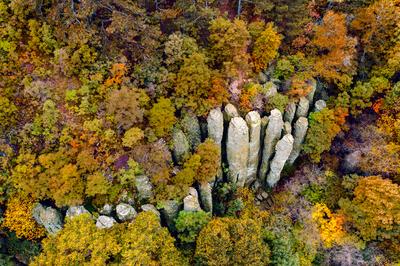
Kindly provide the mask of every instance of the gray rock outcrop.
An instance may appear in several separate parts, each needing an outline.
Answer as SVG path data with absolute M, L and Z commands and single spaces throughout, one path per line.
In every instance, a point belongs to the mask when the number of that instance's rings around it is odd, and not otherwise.
M 296 112 L 297 105 L 293 102 L 291 102 L 286 106 L 284 114 L 284 121 L 289 122 L 291 124 L 293 122 Z
M 291 134 L 292 132 L 292 127 L 290 123 L 288 122 L 284 122 L 283 130 L 284 134 Z
M 71 218 L 78 216 L 85 213 L 90 214 L 89 211 L 84 208 L 84 206 L 70 206 L 66 212 L 66 217 Z
M 189 143 L 185 135 L 182 130 L 176 129 L 175 129 L 172 135 L 173 141 L 173 156 L 176 163 L 181 164 L 188 157 L 190 152 L 190 148 Z
M 111 228 L 116 222 L 116 220 L 112 217 L 102 215 L 100 216 L 99 216 L 96 222 L 96 227 L 100 229 L 104 229 Z
M 212 212 L 213 205 L 212 198 L 212 188 L 210 183 L 206 182 L 199 184 L 199 186 L 201 205 L 204 211 L 208 212 Z
M 273 187 L 279 181 L 280 177 L 280 175 L 287 160 L 288 159 L 293 147 L 294 140 L 292 135 L 288 134 L 278 141 L 275 148 L 275 155 L 271 162 L 270 170 L 267 177 L 267 182 L 270 187 Z
M 121 203 L 116 206 L 116 212 L 118 219 L 122 221 L 126 221 L 131 220 L 135 218 L 137 214 L 136 210 L 130 205 L 125 203 Z
M 189 195 L 185 197 L 183 201 L 184 203 L 184 210 L 187 211 L 200 211 L 201 209 L 198 196 L 198 193 L 196 189 L 192 187 L 190 187 L 189 190 Z
M 201 134 L 200 125 L 197 117 L 193 112 L 189 111 L 188 111 L 184 114 L 183 118 L 180 123 L 189 143 L 191 150 L 194 151 L 201 142 Z
M 304 97 L 301 97 L 298 104 L 296 112 L 296 116 L 297 118 L 302 117 L 307 117 L 308 115 L 309 107 L 310 103 L 308 99 Z
M 144 175 L 140 175 L 135 177 L 135 184 L 138 194 L 139 199 L 142 200 L 148 200 L 152 198 L 153 196 L 153 186 L 148 176 Z
M 60 212 L 55 209 L 51 207 L 45 207 L 41 204 L 39 203 L 34 206 L 34 207 L 32 211 L 32 215 L 36 222 L 44 227 L 49 234 L 54 235 L 60 230 L 62 229 L 62 218 Z
M 315 93 L 317 88 L 317 83 L 315 79 L 313 79 L 307 82 L 310 84 L 311 88 L 311 90 L 306 97 L 307 97 L 307 100 L 311 103 L 313 102 Z
M 302 146 L 302 142 L 303 143 L 306 136 L 307 131 L 308 127 L 308 119 L 304 117 L 300 117 L 296 122 L 294 126 L 294 142 L 292 151 L 288 159 L 288 164 L 293 164 L 300 154 Z
M 274 148 L 279 139 L 280 139 L 284 122 L 283 121 L 281 112 L 277 109 L 273 109 L 270 114 L 269 119 L 268 125 L 265 133 L 264 144 L 262 155 L 262 160 L 260 169 L 259 174 L 260 183 L 264 183 L 269 166 L 270 159 L 274 151 Z
M 327 105 L 325 101 L 321 99 L 317 101 L 316 100 L 314 107 L 314 112 L 318 112 L 325 108 Z
M 161 217 L 160 213 L 154 205 L 150 204 L 144 204 L 146 205 L 142 205 L 141 208 L 143 211 L 148 212 L 152 212 L 158 216 L 159 218 Z
M 243 187 L 245 183 L 247 176 L 247 163 L 249 152 L 249 131 L 246 123 L 244 119 L 240 117 L 235 117 L 231 119 L 229 124 L 226 151 L 227 149 L 227 156 L 229 167 L 229 178 L 232 183 L 236 183 L 239 187 Z
M 261 123 L 261 118 L 258 112 L 252 111 L 247 114 L 245 118 L 249 129 L 249 154 L 247 164 L 247 178 L 246 183 L 249 184 L 253 183 L 256 180 L 260 154 L 260 145 Z
M 233 117 L 239 117 L 239 114 L 237 108 L 233 105 L 229 103 L 229 104 L 226 105 L 224 109 L 224 119 L 229 122 Z

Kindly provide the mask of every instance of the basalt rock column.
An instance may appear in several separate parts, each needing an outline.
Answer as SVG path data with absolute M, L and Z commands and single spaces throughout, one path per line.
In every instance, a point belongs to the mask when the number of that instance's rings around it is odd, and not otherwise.
M 288 159 L 293 147 L 294 140 L 292 135 L 288 134 L 287 134 L 280 140 L 278 142 L 275 148 L 275 155 L 271 162 L 271 165 L 270 170 L 267 177 L 267 182 L 270 187 L 272 187 L 276 185 L 280 178 L 280 175 L 287 160 Z
M 247 164 L 247 177 L 246 184 L 251 184 L 256 180 L 260 154 L 260 144 L 261 122 L 261 118 L 258 112 L 252 111 L 247 114 L 245 119 L 249 128 L 249 154 Z
M 293 149 L 288 159 L 288 164 L 293 164 L 300 154 L 301 150 L 301 147 L 306 135 L 308 127 L 308 122 L 307 118 L 303 117 L 300 117 L 296 122 L 294 126 L 294 140 Z
M 230 181 L 237 184 L 238 186 L 243 187 L 246 181 L 247 177 L 247 164 L 249 152 L 249 132 L 248 127 L 244 119 L 240 117 L 233 117 L 229 124 L 227 140 L 227 158 L 229 166 L 229 177 Z

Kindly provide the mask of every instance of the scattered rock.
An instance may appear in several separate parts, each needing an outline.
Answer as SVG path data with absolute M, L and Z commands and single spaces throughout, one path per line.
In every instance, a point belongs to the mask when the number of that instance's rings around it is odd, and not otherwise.
M 258 112 L 252 111 L 247 114 L 245 118 L 249 129 L 249 154 L 247 164 L 247 178 L 246 183 L 249 184 L 253 183 L 256 180 L 260 154 L 260 144 L 261 122 L 261 118 Z
M 96 227 L 100 229 L 104 229 L 111 228 L 116 222 L 117 221 L 113 218 L 108 216 L 100 215 L 102 216 L 99 216 L 96 222 Z
M 70 206 L 67 211 L 66 213 L 66 217 L 71 218 L 76 217 L 74 216 L 79 216 L 79 215 L 87 213 L 90 214 L 88 210 L 87 210 L 82 206 Z
M 268 193 L 264 191 L 261 193 L 261 196 L 265 199 L 269 198 L 268 197 Z
M 317 101 L 316 100 L 314 107 L 314 112 L 318 112 L 325 108 L 327 105 L 325 101 L 321 99 Z
M 292 151 L 288 159 L 288 164 L 293 164 L 300 154 L 302 146 L 302 144 L 306 136 L 306 135 L 308 128 L 308 119 L 304 117 L 300 117 L 296 122 L 294 126 L 294 142 Z
M 277 109 L 272 110 L 270 115 L 268 124 L 265 135 L 263 151 L 262 156 L 262 161 L 259 173 L 259 178 L 261 183 L 265 182 L 266 175 L 269 167 L 270 159 L 274 151 L 275 146 L 281 136 L 283 125 L 283 121 L 281 112 Z
M 247 176 L 247 163 L 249 152 L 249 131 L 246 123 L 244 119 L 240 117 L 235 117 L 231 119 L 229 124 L 227 142 L 227 156 L 229 167 L 229 178 L 231 182 L 236 183 L 239 187 L 243 187 L 245 183 Z
M 62 217 L 59 211 L 51 207 L 45 207 L 41 204 L 40 203 L 36 204 L 32 211 L 32 215 L 34 219 L 35 219 L 37 223 L 45 227 L 46 230 L 49 234 L 54 235 L 60 230 L 62 229 Z
M 308 99 L 304 97 L 301 97 L 298 104 L 296 112 L 296 116 L 297 118 L 302 117 L 306 117 L 308 116 L 309 106 L 310 105 Z
M 275 148 L 275 155 L 271 162 L 270 172 L 269 173 L 267 177 L 267 182 L 270 187 L 273 187 L 279 181 L 281 172 L 292 150 L 294 141 L 293 136 L 289 134 L 287 134 L 280 140 L 278 142 Z
M 173 143 L 173 157 L 176 163 L 179 164 L 183 163 L 184 160 L 189 156 L 190 152 L 190 147 L 187 139 L 185 135 L 182 130 L 176 129 L 175 129 L 172 135 Z
M 139 199 L 142 200 L 148 200 L 152 198 L 153 196 L 153 186 L 148 176 L 144 175 L 140 175 L 135 177 L 135 184 L 138 194 Z
M 187 211 L 200 211 L 201 209 L 199 202 L 198 195 L 198 194 L 195 188 L 191 187 L 189 189 L 189 195 L 185 197 L 183 201 L 184 203 L 184 210 Z
M 135 218 L 137 214 L 136 210 L 130 205 L 125 203 L 121 203 L 116 206 L 116 212 L 118 219 L 122 221 L 126 221 L 131 220 Z

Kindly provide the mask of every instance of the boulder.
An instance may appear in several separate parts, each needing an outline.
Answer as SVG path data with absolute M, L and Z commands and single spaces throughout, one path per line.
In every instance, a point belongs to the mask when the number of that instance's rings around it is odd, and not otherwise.
M 212 196 L 212 187 L 210 183 L 206 182 L 199 184 L 199 186 L 201 205 L 204 211 L 208 212 L 212 212 L 213 205 Z
M 185 197 L 183 201 L 184 203 L 184 210 L 187 211 L 200 211 L 201 209 L 198 197 L 198 194 L 195 188 L 191 187 L 189 189 L 189 195 Z
M 169 229 L 173 229 L 174 225 L 174 220 L 177 218 L 179 210 L 179 205 L 177 201 L 175 200 L 167 200 L 162 202 L 162 206 L 160 210 L 162 216 L 166 223 L 169 228 Z
M 247 114 L 245 119 L 247 123 L 249 130 L 249 154 L 247 164 L 247 178 L 246 183 L 249 184 L 253 183 L 256 180 L 260 154 L 260 145 L 261 123 L 261 118 L 258 112 L 252 111 Z
M 287 134 L 280 140 L 278 142 L 275 148 L 275 155 L 271 162 L 271 165 L 269 173 L 267 177 L 267 182 L 270 187 L 272 187 L 276 185 L 280 178 L 280 175 L 287 160 L 288 159 L 293 147 L 294 139 L 292 135 L 288 134 Z
M 49 234 L 54 235 L 60 230 L 62 229 L 62 217 L 59 211 L 51 207 L 44 207 L 41 203 L 37 203 L 32 210 L 32 215 L 36 222 L 44 227 Z
M 239 187 L 243 187 L 245 183 L 247 176 L 247 163 L 249 152 L 249 131 L 246 123 L 244 119 L 240 117 L 235 117 L 231 119 L 229 124 L 227 140 L 227 145 L 226 149 L 227 153 L 227 158 L 229 166 L 229 179 L 232 183 L 236 183 Z
M 281 112 L 277 109 L 273 109 L 269 117 L 269 120 L 265 135 L 262 156 L 262 160 L 259 173 L 259 177 L 260 183 L 264 183 L 269 167 L 270 160 L 272 155 L 274 151 L 275 146 L 279 139 L 280 139 L 284 122 L 283 121 Z
M 233 117 L 239 117 L 239 114 L 237 108 L 233 105 L 229 103 L 229 104 L 226 105 L 224 109 L 224 119 L 229 122 Z
M 126 221 L 131 220 L 135 218 L 137 214 L 136 210 L 130 205 L 125 203 L 121 203 L 116 206 L 116 212 L 118 219 L 122 221 Z
M 201 133 L 199 121 L 197 117 L 193 112 L 189 111 L 187 111 L 183 116 L 183 117 L 180 123 L 189 143 L 191 150 L 194 151 L 201 142 Z
M 153 196 L 153 186 L 148 176 L 144 175 L 140 175 L 135 177 L 135 184 L 138 194 L 139 199 L 142 201 L 146 200 L 150 200 Z
M 144 204 L 146 205 L 142 205 L 141 208 L 143 211 L 148 212 L 152 212 L 158 216 L 159 219 L 160 217 L 160 213 L 154 205 L 150 204 Z
M 290 123 L 288 122 L 284 122 L 283 129 L 283 134 L 291 134 L 292 132 L 292 127 Z
M 293 164 L 300 154 L 302 146 L 302 144 L 306 136 L 307 131 L 308 127 L 308 119 L 304 117 L 300 117 L 296 122 L 294 126 L 294 142 L 292 151 L 288 159 L 288 164 Z
M 99 211 L 100 214 L 106 215 L 110 215 L 113 210 L 113 206 L 110 204 L 106 203 Z
M 308 116 L 309 106 L 309 100 L 306 99 L 308 98 L 302 97 L 301 97 L 298 104 L 296 112 L 296 116 L 297 118 L 302 117 L 306 117 Z
M 317 101 L 316 100 L 314 107 L 314 112 L 318 112 L 325 108 L 327 105 L 325 101 L 321 99 Z
M 102 215 L 100 216 L 99 216 L 96 222 L 96 227 L 100 229 L 104 229 L 111 228 L 116 222 L 116 220 L 112 217 Z
M 295 116 L 296 110 L 296 104 L 294 102 L 290 102 L 286 107 L 285 109 L 284 116 L 284 121 L 289 122 L 291 125 L 293 121 Z
M 185 135 L 182 130 L 178 129 L 175 129 L 172 135 L 173 149 L 173 157 L 176 163 L 179 164 L 183 163 L 184 160 L 189 156 L 190 152 L 190 148 L 189 143 Z
M 88 210 L 87 210 L 82 206 L 70 206 L 66 212 L 66 217 L 71 218 L 78 216 L 85 213 L 90 214 Z

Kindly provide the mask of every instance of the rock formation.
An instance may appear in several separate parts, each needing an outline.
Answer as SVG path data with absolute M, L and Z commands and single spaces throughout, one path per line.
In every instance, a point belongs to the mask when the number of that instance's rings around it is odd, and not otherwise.
M 305 97 L 301 97 L 298 104 L 296 112 L 296 118 L 303 117 L 307 117 L 308 115 L 309 107 L 310 103 L 308 99 Z
M 283 121 L 281 112 L 277 108 L 271 111 L 269 118 L 268 126 L 265 133 L 264 144 L 262 155 L 262 160 L 259 173 L 259 178 L 261 183 L 264 183 L 265 179 L 269 166 L 269 162 L 272 155 L 274 151 L 274 148 L 279 139 L 280 139 L 283 126 Z
M 288 164 L 293 164 L 300 154 L 303 141 L 304 141 L 307 132 L 308 126 L 308 122 L 307 118 L 303 117 L 300 117 L 296 122 L 294 126 L 294 140 L 293 149 L 288 159 Z
M 99 216 L 96 222 L 96 227 L 100 229 L 104 229 L 111 228 L 116 222 L 116 220 L 112 217 L 102 215 L 100 216 Z
M 125 203 L 121 203 L 116 206 L 116 212 L 118 219 L 122 221 L 126 221 L 131 220 L 136 217 L 137 213 L 135 209 L 130 205 Z
M 249 152 L 249 131 L 246 123 L 244 119 L 240 117 L 235 117 L 231 119 L 229 124 L 227 142 L 227 156 L 229 167 L 229 178 L 231 182 L 236 183 L 239 187 L 243 187 L 245 183 L 247 176 L 247 163 Z
M 210 183 L 206 182 L 199 184 L 199 186 L 201 205 L 204 211 L 208 212 L 212 212 L 213 207 L 212 194 L 212 187 Z
M 53 235 L 57 233 L 58 231 L 62 229 L 62 219 L 61 215 L 59 211 L 51 207 L 45 207 L 41 204 L 39 203 L 37 204 L 36 204 L 32 211 L 32 215 L 36 222 L 44 227 L 49 234 Z
M 222 139 L 223 137 L 224 125 L 223 114 L 220 109 L 221 108 L 217 108 L 211 110 L 207 118 L 208 137 L 212 139 L 218 146 L 221 146 Z
M 246 183 L 249 184 L 253 183 L 257 177 L 257 172 L 259 163 L 260 153 L 260 144 L 261 122 L 261 118 L 258 112 L 252 111 L 247 114 L 245 118 L 249 129 L 249 154 L 247 164 L 247 178 Z
M 90 214 L 88 210 L 87 210 L 82 206 L 70 206 L 66 212 L 66 217 L 71 218 L 78 216 L 85 213 Z
M 195 188 L 191 187 L 189 189 L 189 195 L 185 197 L 183 201 L 184 205 L 184 210 L 187 211 L 200 211 L 201 209 L 199 201 L 198 194 Z
M 236 107 L 230 103 L 226 105 L 224 109 L 224 119 L 229 122 L 233 117 L 239 117 L 239 114 Z
M 172 136 L 173 140 L 173 157 L 176 163 L 181 164 L 189 155 L 190 151 L 190 147 L 187 139 L 185 135 L 182 130 L 176 129 L 175 129 Z
M 286 106 L 284 114 L 284 121 L 289 122 L 291 124 L 293 122 L 296 112 L 297 105 L 293 102 L 291 102 Z
M 271 162 L 270 170 L 267 177 L 267 182 L 270 187 L 273 187 L 279 181 L 281 172 L 292 150 L 294 141 L 293 136 L 289 134 L 286 134 L 282 139 L 277 142 L 275 149 L 275 155 Z
M 149 177 L 148 177 L 145 175 L 140 175 L 135 177 L 135 184 L 138 194 L 139 200 L 143 201 L 144 200 L 148 200 L 152 198 L 153 196 L 153 186 L 150 181 Z

